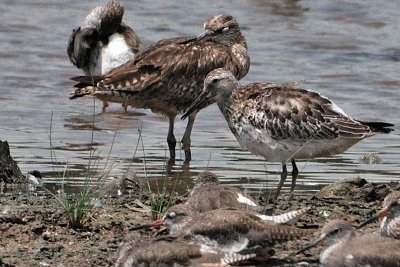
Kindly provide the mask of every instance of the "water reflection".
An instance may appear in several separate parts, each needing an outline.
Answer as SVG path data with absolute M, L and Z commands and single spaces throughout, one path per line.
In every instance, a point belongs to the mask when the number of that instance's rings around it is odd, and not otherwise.
M 80 73 L 69 62 L 66 52 L 67 39 L 72 29 L 78 25 L 92 8 L 98 5 L 99 1 L 69 2 L 58 0 L 54 2 L 26 0 L 21 2 L 5 1 L 1 7 L 3 22 L 0 26 L 0 54 L 2 61 L 0 68 L 0 130 L 2 138 L 9 141 L 12 155 L 18 162 L 23 171 L 38 169 L 49 183 L 61 183 L 64 168 L 68 165 L 68 176 L 78 183 L 83 182 L 90 155 L 89 149 L 93 137 L 101 171 L 106 163 L 113 165 L 111 176 L 119 177 L 132 166 L 141 178 L 148 177 L 150 182 L 161 184 L 163 180 L 182 180 L 182 193 L 190 187 L 192 179 L 200 172 L 208 169 L 216 173 L 225 184 L 242 185 L 252 192 L 273 192 L 279 180 L 281 164 L 267 162 L 241 149 L 231 133 L 215 105 L 199 112 L 192 136 L 192 161 L 190 166 L 183 165 L 183 152 L 178 150 L 176 166 L 166 166 L 168 151 L 166 140 L 168 120 L 149 111 L 129 109 L 125 114 L 119 104 L 115 104 L 105 113 L 101 113 L 101 104 L 89 98 L 69 102 L 68 94 L 74 84 L 67 79 Z M 309 194 L 323 185 L 339 179 L 359 176 L 378 183 L 396 180 L 400 178 L 398 104 L 400 100 L 398 89 L 400 84 L 398 63 L 399 17 L 395 11 L 400 9 L 398 1 L 335 1 L 200 1 L 124 1 L 126 23 L 133 26 L 146 45 L 164 38 L 200 33 L 204 19 L 221 12 L 232 14 L 238 20 L 247 39 L 252 63 L 249 74 L 243 79 L 243 83 L 256 81 L 265 82 L 301 82 L 299 86 L 315 90 L 329 97 L 351 115 L 362 120 L 382 120 L 396 124 L 395 134 L 374 137 L 361 142 L 343 154 L 328 158 L 320 158 L 298 163 L 300 174 L 295 194 Z M 378 164 L 362 164 L 359 160 L 364 154 L 375 154 L 383 160 Z M 186 123 L 176 120 L 177 141 L 182 138 Z M 52 146 L 49 141 L 50 123 L 52 118 Z M 284 190 L 291 186 L 289 175 Z

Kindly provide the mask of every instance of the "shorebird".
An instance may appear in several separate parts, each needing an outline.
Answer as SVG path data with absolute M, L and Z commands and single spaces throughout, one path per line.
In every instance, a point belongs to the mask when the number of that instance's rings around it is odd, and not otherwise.
M 292 86 L 267 83 L 253 83 L 242 86 L 232 73 L 228 70 L 219 68 L 210 72 L 204 81 L 204 89 L 182 117 L 183 120 L 205 101 L 215 99 L 221 112 L 228 123 L 229 127 L 241 146 L 254 154 L 262 156 L 268 161 L 278 161 L 282 163 L 283 169 L 280 182 L 275 195 L 276 199 L 287 176 L 286 162 L 291 161 L 293 168 L 291 194 L 293 191 L 298 174 L 295 159 L 306 159 L 342 153 L 356 143 L 365 138 L 381 133 L 389 133 L 393 124 L 381 122 L 365 122 L 353 119 L 329 99 L 313 91 L 295 88 Z
M 374 215 L 359 225 L 358 228 L 360 228 L 370 223 L 379 218 L 383 218 L 380 227 L 380 234 L 383 236 L 391 237 L 396 239 L 400 239 L 400 191 L 393 191 L 392 193 L 388 194 L 385 198 L 383 202 L 383 208 L 378 212 Z
M 199 213 L 217 209 L 228 208 L 242 210 L 247 210 L 257 212 L 261 212 L 263 208 L 257 204 L 249 195 L 244 193 L 239 188 L 220 185 L 218 177 L 213 173 L 209 171 L 205 171 L 199 174 L 195 182 L 195 185 L 185 203 Z M 278 215 L 267 215 L 257 214 L 262 220 L 275 222 L 276 223 L 280 223 L 293 224 L 297 222 L 300 217 L 307 213 L 309 209 L 304 208 L 298 210 L 286 212 L 286 213 Z
M 229 253 L 217 252 L 211 253 L 204 250 L 198 244 L 189 244 L 181 240 L 169 240 L 165 239 L 149 240 L 137 233 L 135 233 L 126 237 L 120 247 L 115 267 L 125 267 L 142 266 L 141 263 L 145 266 L 176 266 L 173 264 L 181 264 L 184 266 L 211 266 L 215 267 L 220 266 L 229 266 L 232 264 L 238 263 L 257 257 L 256 253 L 241 254 L 237 253 Z M 266 252 L 272 255 L 274 251 L 270 250 Z
M 88 76 L 96 76 L 105 74 L 130 60 L 133 60 L 135 55 L 139 50 L 141 45 L 139 38 L 133 29 L 121 21 L 124 13 L 124 8 L 117 1 L 110 1 L 108 4 L 94 8 L 87 16 L 81 26 L 73 30 L 70 36 L 67 51 L 69 57 L 71 61 L 77 68 L 81 69 Z M 103 109 L 107 108 L 108 104 L 105 100 L 103 103 Z
M 213 173 L 209 171 L 205 171 L 200 173 L 195 181 L 195 185 L 187 199 L 185 204 L 190 206 L 198 212 L 204 212 L 216 209 L 225 208 L 232 208 L 244 210 L 260 211 L 263 209 L 249 195 L 244 193 L 238 188 L 234 187 L 222 186 L 219 181 L 218 177 Z
M 257 246 L 265 247 L 280 242 L 302 237 L 311 233 L 311 231 L 297 228 L 289 225 L 276 223 L 268 221 L 264 221 L 255 214 L 251 212 L 229 209 L 222 209 L 214 210 L 202 213 L 197 213 L 189 205 L 180 204 L 169 208 L 163 218 L 150 224 L 154 227 L 164 225 L 169 229 L 171 236 L 182 238 L 188 243 L 201 245 L 202 248 L 210 252 L 217 251 L 229 253 L 235 253 L 250 250 Z
M 121 102 L 139 108 L 149 108 L 154 112 L 163 114 L 169 118 L 169 127 L 167 139 L 170 155 L 170 162 L 174 163 L 175 155 L 176 139 L 174 135 L 174 124 L 176 115 L 184 112 L 201 92 L 204 79 L 208 73 L 215 68 L 224 67 L 230 70 L 237 79 L 243 78 L 248 73 L 250 61 L 247 52 L 247 45 L 236 20 L 231 15 L 217 15 L 210 18 L 204 23 L 204 33 L 196 37 L 180 37 L 162 40 L 152 45 L 138 53 L 134 59 L 104 75 L 95 78 L 89 77 L 73 77 L 72 80 L 79 81 L 78 88 L 70 98 L 72 99 L 88 95 L 94 95 L 103 99 L 115 102 Z M 191 159 L 190 144 L 190 137 L 196 115 L 199 110 L 213 103 L 214 99 L 209 99 L 192 111 L 182 141 L 182 147 L 185 153 L 185 161 L 189 163 Z
M 378 266 L 400 266 L 400 241 L 380 236 L 375 234 L 357 235 L 348 222 L 340 220 L 334 220 L 327 223 L 323 228 L 320 237 L 310 243 L 302 249 L 296 252 L 295 255 L 311 248 L 323 242 L 327 248 L 320 254 L 320 265 L 326 267 L 331 267 Z

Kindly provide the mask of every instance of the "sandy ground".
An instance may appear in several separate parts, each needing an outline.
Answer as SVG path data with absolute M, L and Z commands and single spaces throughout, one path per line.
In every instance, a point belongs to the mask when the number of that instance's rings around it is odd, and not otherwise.
M 133 194 L 110 197 L 105 197 L 99 201 L 100 205 L 91 212 L 88 219 L 83 228 L 73 229 L 69 227 L 62 210 L 51 196 L 43 192 L 38 195 L 15 193 L 0 193 L 0 266 L 113 266 L 117 258 L 119 245 L 125 236 L 130 233 L 132 228 L 152 220 L 151 213 L 148 208 L 142 206 L 137 203 L 148 203 L 146 197 L 140 194 Z M 356 179 L 350 182 L 339 182 L 324 188 L 312 198 L 296 198 L 289 202 L 283 197 L 275 204 L 265 204 L 266 210 L 275 214 L 304 207 L 310 207 L 312 211 L 308 215 L 301 219 L 297 226 L 303 228 L 316 229 L 316 233 L 308 238 L 303 240 L 290 241 L 274 247 L 276 254 L 267 262 L 259 264 L 262 266 L 297 266 L 301 263 L 310 266 L 318 266 L 318 256 L 322 248 L 317 248 L 295 257 L 285 258 L 318 234 L 317 230 L 328 220 L 338 218 L 345 218 L 352 223 L 356 224 L 365 219 L 378 209 L 384 196 L 392 190 L 400 188 L 397 183 L 383 185 L 368 183 L 361 179 Z M 373 232 L 378 228 L 378 222 L 365 228 L 362 232 Z M 147 237 L 155 235 L 154 230 L 139 232 Z

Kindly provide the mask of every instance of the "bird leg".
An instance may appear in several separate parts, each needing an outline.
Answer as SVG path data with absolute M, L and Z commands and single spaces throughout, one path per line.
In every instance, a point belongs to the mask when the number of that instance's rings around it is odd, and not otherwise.
M 191 152 L 190 148 L 191 144 L 191 136 L 192 130 L 197 112 L 193 112 L 195 113 L 190 114 L 188 120 L 187 126 L 181 142 L 182 142 L 182 149 L 184 150 L 185 154 L 185 163 L 189 163 L 191 159 Z
M 169 129 L 167 137 L 167 142 L 169 147 L 170 155 L 170 164 L 173 164 L 175 160 L 175 153 L 176 143 L 176 139 L 174 135 L 174 127 L 175 115 L 171 116 L 169 116 Z
M 293 196 L 293 192 L 295 187 L 299 172 L 294 159 L 292 159 L 292 182 L 290 191 L 289 200 L 291 200 Z
M 103 101 L 102 112 L 105 112 L 107 108 L 108 106 L 109 108 L 109 102 L 107 101 Z
M 287 177 L 287 170 L 286 163 L 283 163 L 282 166 L 282 171 L 281 176 L 277 189 L 275 193 L 274 200 L 278 200 L 277 199 L 279 195 L 283 185 Z
M 124 112 L 127 112 L 128 105 L 128 101 L 129 97 L 126 97 L 125 101 L 122 103 L 122 107 L 124 108 Z

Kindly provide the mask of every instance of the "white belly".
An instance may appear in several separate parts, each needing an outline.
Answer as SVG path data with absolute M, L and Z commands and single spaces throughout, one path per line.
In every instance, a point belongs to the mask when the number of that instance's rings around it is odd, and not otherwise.
M 359 139 L 340 138 L 323 140 L 293 140 L 289 139 L 277 140 L 272 139 L 267 131 L 258 129 L 247 125 L 241 125 L 241 127 L 237 126 L 234 127 L 233 131 L 238 141 L 243 148 L 254 154 L 262 156 L 268 161 L 273 162 L 285 162 L 292 159 L 308 159 L 316 157 L 333 155 L 341 153 L 348 149 L 351 146 L 361 140 Z

